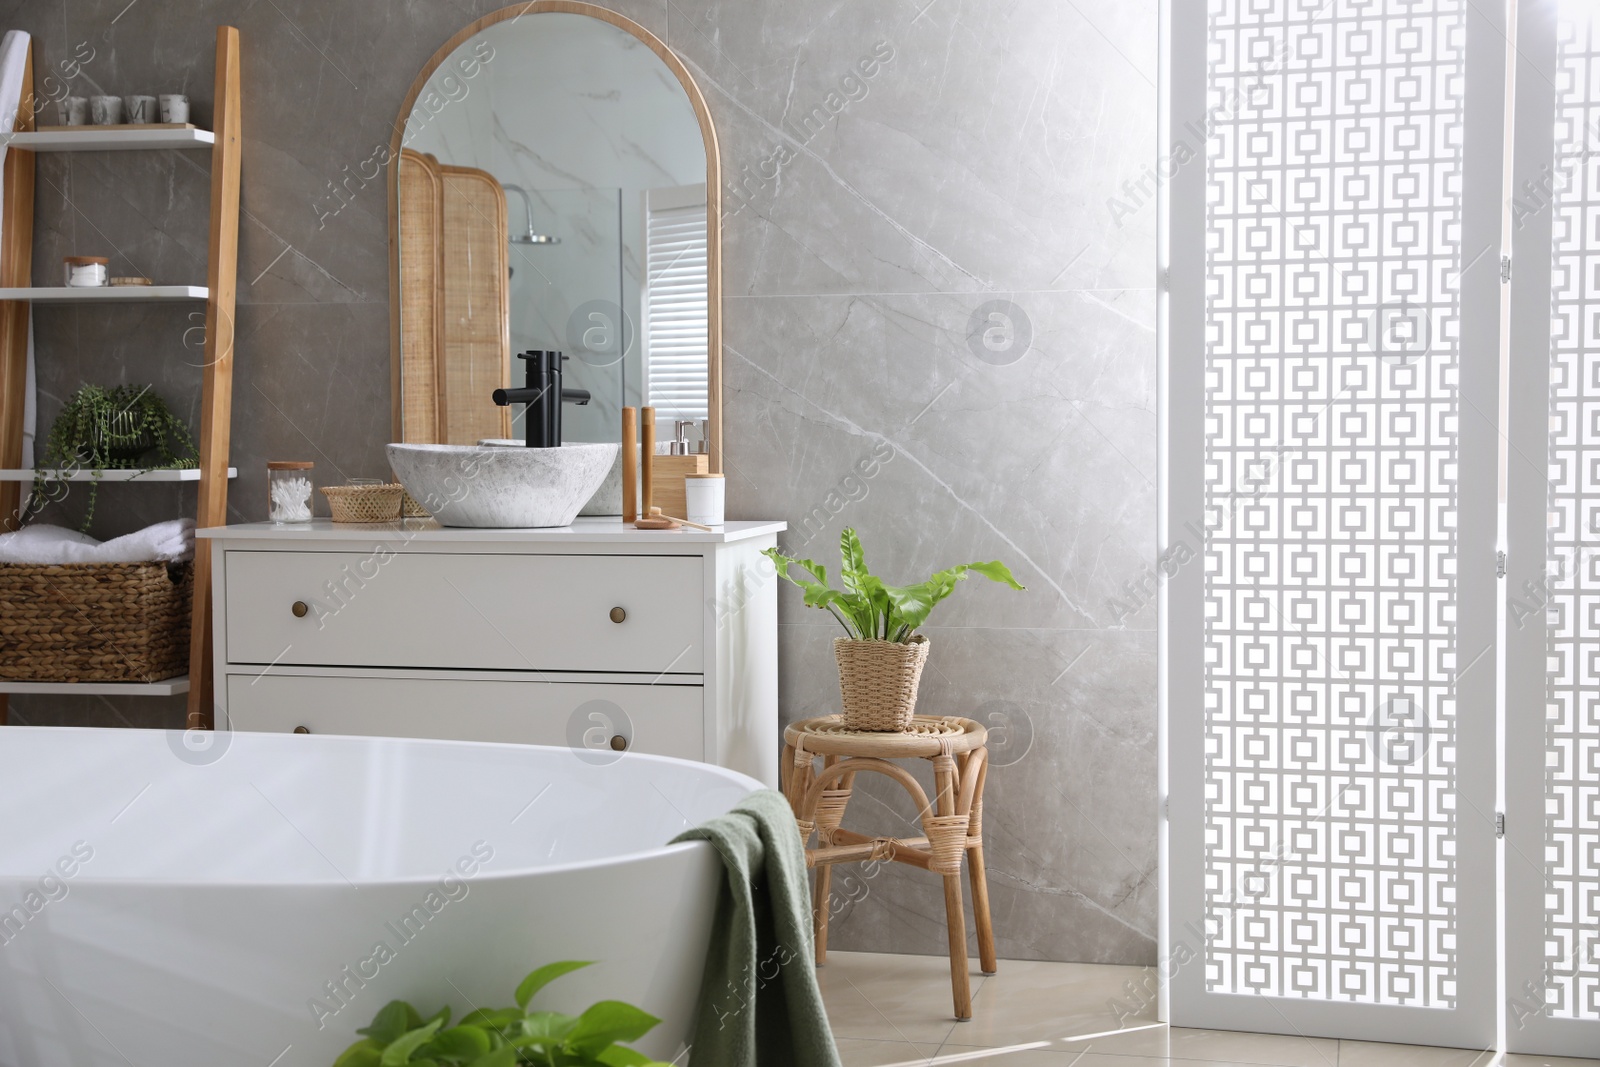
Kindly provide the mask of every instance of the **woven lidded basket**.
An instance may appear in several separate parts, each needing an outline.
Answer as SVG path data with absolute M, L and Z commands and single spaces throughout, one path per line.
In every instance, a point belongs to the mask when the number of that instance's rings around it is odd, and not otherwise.
M 186 673 L 188 661 L 194 564 L 141 563 L 48 565 L 0 564 L 0 678 L 13 681 L 60 682 L 156 682 Z
M 404 489 L 398 483 L 333 486 L 320 488 L 329 501 L 332 520 L 336 522 L 355 523 L 374 523 L 394 521 L 400 517 Z
M 928 657 L 929 645 L 925 636 L 917 635 L 908 643 L 835 638 L 834 646 L 839 672 L 843 711 L 843 725 L 850 730 L 892 732 L 909 730 L 913 718 L 921 673 Z

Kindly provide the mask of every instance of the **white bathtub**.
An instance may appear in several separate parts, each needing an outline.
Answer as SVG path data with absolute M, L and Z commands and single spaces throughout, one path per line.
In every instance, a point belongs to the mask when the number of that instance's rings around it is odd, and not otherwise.
M 326 1067 L 388 999 L 409 999 L 426 1015 L 448 1002 L 459 1016 L 474 1006 L 509 1005 L 516 982 L 537 965 L 570 958 L 599 962 L 552 985 L 534 1006 L 576 1012 L 599 998 L 629 1000 L 664 1019 L 640 1050 L 670 1060 L 688 1038 L 722 866 L 708 843 L 664 844 L 683 829 L 727 810 L 760 783 L 709 765 L 632 754 L 598 767 L 565 749 L 411 740 L 219 732 L 210 750 L 194 751 L 179 732 L 0 727 L 0 1064 L 4 1067 L 224 1067 Z

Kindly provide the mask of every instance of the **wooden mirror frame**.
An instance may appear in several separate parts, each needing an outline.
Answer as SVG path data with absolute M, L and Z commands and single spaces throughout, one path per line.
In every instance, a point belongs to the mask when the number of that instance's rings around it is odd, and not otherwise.
M 707 245 L 709 469 L 714 473 L 723 473 L 722 390 L 722 311 L 720 158 L 715 129 L 703 95 L 684 63 L 663 42 L 643 26 L 614 11 L 577 0 L 530 0 L 481 17 L 454 35 L 434 53 L 413 82 L 399 112 L 390 146 L 388 172 L 391 345 L 391 395 L 392 441 L 403 440 L 399 217 L 399 161 L 408 120 L 429 79 L 464 42 L 491 26 L 527 15 L 550 12 L 576 14 L 592 17 L 628 32 L 649 47 L 670 69 L 689 98 L 700 127 L 706 156 Z

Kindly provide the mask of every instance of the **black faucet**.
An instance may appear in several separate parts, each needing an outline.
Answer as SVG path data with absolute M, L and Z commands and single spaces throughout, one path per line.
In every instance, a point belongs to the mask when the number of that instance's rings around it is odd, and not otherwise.
M 567 389 L 562 387 L 562 365 L 568 358 L 558 351 L 535 350 L 518 354 L 518 358 L 525 361 L 525 388 L 495 389 L 491 397 L 498 407 L 520 403 L 525 405 L 525 437 L 527 446 L 541 448 L 559 447 L 562 440 L 562 402 L 586 405 L 592 400 L 590 391 L 583 389 Z

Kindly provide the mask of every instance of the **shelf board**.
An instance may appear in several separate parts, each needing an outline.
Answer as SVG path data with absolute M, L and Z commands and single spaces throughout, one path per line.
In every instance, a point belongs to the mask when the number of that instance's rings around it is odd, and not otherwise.
M 87 682 L 69 683 L 12 681 L 0 679 L 0 694 L 81 695 L 171 696 L 187 693 L 190 688 L 190 681 L 187 675 L 153 683 L 115 682 Z
M 209 299 L 209 291 L 206 287 L 183 285 L 159 286 L 50 287 L 0 288 L 0 301 L 27 301 L 46 304 L 93 303 L 128 303 L 203 300 Z
M 119 469 L 102 471 L 99 479 L 100 483 L 121 482 L 196 482 L 200 480 L 201 471 L 197 468 L 177 469 Z M 90 482 L 95 480 L 92 472 L 87 470 L 47 470 L 43 472 L 46 481 Z M 0 482 L 32 482 L 37 472 L 30 469 L 0 469 Z M 227 475 L 229 479 L 237 478 L 237 469 L 230 467 Z
M 211 149 L 216 138 L 211 131 L 176 126 L 135 128 L 110 126 L 105 127 L 83 126 L 13 134 L 8 139 L 9 145 L 15 148 L 46 152 L 103 151 L 178 149 Z

